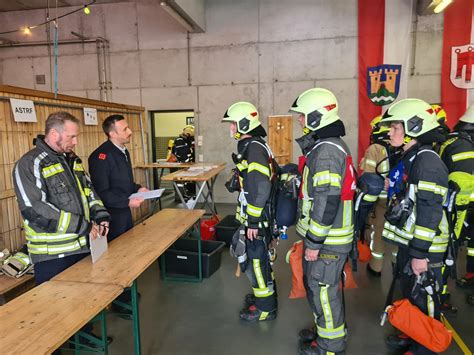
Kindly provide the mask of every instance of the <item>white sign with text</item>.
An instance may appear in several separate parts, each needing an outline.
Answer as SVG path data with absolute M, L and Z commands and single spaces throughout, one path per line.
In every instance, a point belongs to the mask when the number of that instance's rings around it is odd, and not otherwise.
M 14 121 L 19 122 L 37 122 L 37 118 L 33 101 L 29 100 L 23 100 L 10 98 L 10 102 L 14 118 Z

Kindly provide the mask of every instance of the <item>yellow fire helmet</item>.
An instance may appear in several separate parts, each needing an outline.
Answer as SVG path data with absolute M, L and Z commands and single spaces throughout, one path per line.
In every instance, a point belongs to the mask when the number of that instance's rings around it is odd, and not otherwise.
M 389 139 L 388 133 L 391 129 L 386 125 L 381 124 L 382 116 L 383 115 L 378 115 L 370 122 L 371 130 L 371 140 L 374 142 L 385 140 Z
M 241 135 L 246 134 L 250 132 L 262 124 L 259 119 L 259 114 L 255 106 L 248 102 L 236 102 L 229 107 L 226 111 L 223 118 L 222 117 L 222 122 L 235 122 L 237 125 L 237 132 L 234 136 L 235 139 L 240 139 Z
M 439 123 L 441 124 L 446 123 L 447 119 L 447 115 L 445 110 L 443 109 L 441 105 L 437 104 L 431 104 L 431 106 L 433 109 L 436 115 L 438 122 Z
M 182 133 L 190 136 L 194 136 L 195 132 L 195 127 L 192 125 L 187 125 L 183 128 L 183 132 Z
M 338 111 L 338 103 L 334 94 L 328 90 L 323 88 L 312 88 L 300 94 L 293 103 L 289 111 L 293 113 L 302 114 L 305 116 L 305 120 L 303 132 L 306 134 L 316 131 L 330 124 L 339 120 Z
M 399 122 L 403 124 L 405 132 L 405 143 L 408 143 L 412 138 L 416 138 L 440 126 L 433 108 L 423 100 L 412 98 L 401 100 L 390 106 L 388 110 L 383 115 L 381 123 L 390 125 L 391 122 Z

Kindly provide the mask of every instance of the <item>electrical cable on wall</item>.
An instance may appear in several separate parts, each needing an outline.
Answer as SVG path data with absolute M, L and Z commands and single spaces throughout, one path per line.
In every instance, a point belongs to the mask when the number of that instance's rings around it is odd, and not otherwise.
M 59 38 L 58 24 L 55 20 L 54 22 L 54 26 L 53 31 L 54 31 L 53 40 L 53 45 L 54 65 L 54 91 L 55 97 L 57 97 L 58 91 L 58 59 L 59 53 L 58 36 Z

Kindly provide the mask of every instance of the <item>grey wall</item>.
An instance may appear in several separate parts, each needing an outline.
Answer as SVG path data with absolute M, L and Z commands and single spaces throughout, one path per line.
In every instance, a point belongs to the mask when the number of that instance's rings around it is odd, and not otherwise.
M 228 127 L 219 123 L 225 109 L 236 100 L 246 100 L 258 104 L 265 125 L 267 116 L 273 114 L 285 114 L 297 95 L 304 90 L 316 86 L 326 87 L 335 93 L 340 103 L 340 112 L 348 131 L 347 140 L 354 156 L 357 156 L 357 0 L 206 0 L 206 33 L 190 35 L 189 72 L 188 63 L 187 34 L 184 29 L 160 8 L 159 1 L 140 1 L 93 6 L 91 16 L 75 15 L 60 23 L 60 39 L 72 38 L 70 31 L 78 32 L 90 37 L 103 36 L 111 42 L 111 64 L 113 91 L 112 101 L 146 106 L 146 110 L 195 109 L 198 132 L 205 139 L 200 151 L 206 161 L 229 161 L 236 144 L 229 136 Z M 409 94 L 434 102 L 440 101 L 440 84 L 442 33 L 442 16 L 417 17 L 415 56 L 413 72 L 409 85 Z M 59 86 L 61 93 L 99 99 L 97 65 L 94 44 L 60 46 L 59 71 Z M 45 47 L 0 49 L 0 83 L 49 90 L 49 60 Z M 0 13 L 1 30 L 15 28 L 26 23 L 43 22 L 44 10 Z M 222 188 L 225 173 L 216 184 L 217 201 L 231 201 L 235 198 Z M 33 78 L 38 74 L 46 74 L 47 85 L 36 85 Z M 31 40 L 46 40 L 44 30 L 35 31 Z M 302 134 L 295 121 L 294 137 Z M 24 42 L 24 35 L 8 37 Z M 295 159 L 298 152 L 295 145 Z

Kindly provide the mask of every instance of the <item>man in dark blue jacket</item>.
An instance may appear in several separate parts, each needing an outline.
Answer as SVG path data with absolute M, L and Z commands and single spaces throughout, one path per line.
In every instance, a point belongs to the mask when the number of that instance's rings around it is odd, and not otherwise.
M 134 182 L 130 155 L 124 144 L 129 143 L 132 132 L 127 123 L 122 115 L 113 115 L 106 118 L 103 124 L 103 130 L 109 139 L 96 149 L 89 157 L 89 171 L 97 193 L 101 198 L 105 206 L 111 215 L 110 230 L 108 236 L 109 242 L 133 227 L 131 208 L 138 208 L 143 201 L 142 199 L 128 199 L 131 194 L 137 192 L 148 191 L 148 189 L 139 185 Z

